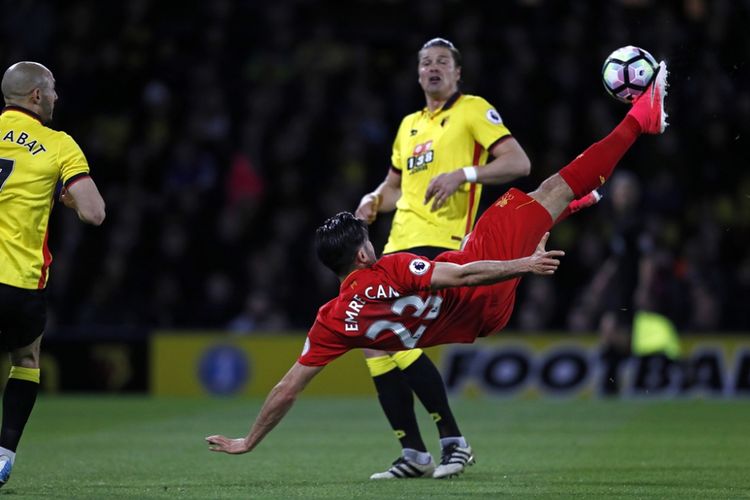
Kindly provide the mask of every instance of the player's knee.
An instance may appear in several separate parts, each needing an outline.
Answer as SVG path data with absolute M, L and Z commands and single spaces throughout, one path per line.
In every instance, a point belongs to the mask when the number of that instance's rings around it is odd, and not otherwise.
M 552 215 L 553 221 L 573 199 L 573 192 L 558 173 L 544 180 L 535 191 L 528 193 L 530 197 L 534 199 L 548 211 Z
M 19 367 L 33 369 L 39 369 L 39 363 L 40 354 L 37 342 L 31 345 L 12 350 L 10 354 L 11 364 Z

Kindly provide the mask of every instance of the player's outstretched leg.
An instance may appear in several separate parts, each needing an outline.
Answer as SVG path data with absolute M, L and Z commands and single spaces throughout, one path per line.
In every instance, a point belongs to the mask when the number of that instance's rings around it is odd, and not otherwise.
M 650 86 L 634 103 L 624 119 L 609 135 L 591 146 L 568 165 L 559 172 L 573 192 L 573 198 L 578 199 L 601 186 L 611 175 L 617 163 L 641 134 L 661 134 L 667 126 L 667 115 L 664 109 L 668 73 L 665 62 L 661 62 L 656 76 Z
M 667 115 L 664 108 L 666 94 L 668 70 L 665 63 L 661 62 L 656 76 L 648 89 L 635 102 L 625 118 L 609 135 L 591 146 L 558 173 L 545 180 L 536 191 L 528 194 L 537 201 L 551 214 L 553 222 L 563 213 L 570 202 L 585 196 L 602 185 L 611 175 L 618 162 L 641 134 L 661 134 L 667 126 Z

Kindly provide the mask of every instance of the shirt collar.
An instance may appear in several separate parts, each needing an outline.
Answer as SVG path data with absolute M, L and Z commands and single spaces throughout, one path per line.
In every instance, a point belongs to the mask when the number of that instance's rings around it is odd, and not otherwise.
M 441 109 L 444 111 L 446 111 L 452 107 L 455 103 L 461 96 L 462 95 L 460 91 L 456 91 L 446 102 Z
M 43 123 L 41 117 L 37 114 L 25 108 L 19 106 L 11 105 L 7 105 L 3 108 L 2 113 L 4 113 L 7 111 L 14 111 L 19 112 L 28 116 L 42 123 Z
M 457 91 L 449 97 L 442 107 L 438 109 L 432 114 L 426 106 L 423 111 L 433 116 L 438 114 L 441 112 L 449 110 L 463 94 L 459 91 Z

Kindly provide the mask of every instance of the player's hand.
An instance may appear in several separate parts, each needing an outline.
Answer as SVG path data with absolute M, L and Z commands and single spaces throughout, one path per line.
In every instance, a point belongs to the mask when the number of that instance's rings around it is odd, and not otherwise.
M 75 200 L 71 194 L 70 194 L 66 188 L 63 188 L 60 193 L 59 199 L 65 206 L 74 210 L 76 209 L 76 204 Z
M 222 435 L 213 435 L 205 438 L 209 445 L 209 451 L 222 452 L 230 454 L 242 454 L 250 451 L 244 438 L 228 438 Z
M 447 173 L 441 174 L 431 179 L 425 194 L 424 204 L 428 204 L 432 199 L 431 211 L 435 211 L 441 208 L 452 194 L 466 181 L 466 177 L 462 169 Z
M 549 237 L 550 233 L 546 232 L 540 241 L 535 251 L 530 257 L 530 272 L 539 275 L 552 275 L 556 271 L 560 264 L 558 257 L 562 257 L 566 254 L 562 251 L 558 250 L 545 251 L 546 243 Z
M 381 195 L 373 193 L 367 193 L 362 199 L 355 213 L 355 217 L 365 221 L 370 225 L 376 219 L 379 206 L 382 199 Z

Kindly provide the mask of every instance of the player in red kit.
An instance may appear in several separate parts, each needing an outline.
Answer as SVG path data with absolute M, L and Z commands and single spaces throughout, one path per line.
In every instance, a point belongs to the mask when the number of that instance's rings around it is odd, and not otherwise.
M 270 393 L 246 437 L 233 439 L 218 435 L 206 437 L 210 450 L 236 454 L 249 452 L 278 424 L 307 384 L 328 363 L 349 350 L 364 347 L 392 351 L 450 343 L 468 343 L 502 329 L 508 321 L 514 305 L 516 288 L 522 275 L 529 273 L 548 275 L 556 270 L 563 252 L 544 250 L 549 229 L 572 211 L 571 204 L 593 191 L 609 178 L 619 160 L 641 134 L 661 134 L 667 126 L 664 105 L 667 71 L 663 61 L 651 86 L 635 102 L 625 118 L 608 136 L 593 145 L 557 173 L 548 178 L 534 191 L 527 194 L 513 188 L 499 198 L 482 216 L 461 250 L 445 252 L 432 261 L 412 254 L 393 254 L 377 260 L 364 223 L 347 212 L 331 218 L 316 231 L 316 247 L 319 258 L 341 278 L 340 296 L 321 307 L 298 360 Z
M 398 253 L 385 256 L 376 261 L 374 249 L 367 238 L 366 226 L 347 211 L 328 220 L 321 229 L 361 240 L 358 246 L 362 247 L 361 260 L 371 264 L 348 274 L 342 282 L 339 296 L 321 307 L 298 362 L 307 366 L 323 366 L 353 348 L 374 348 L 393 351 L 451 343 L 471 343 L 478 336 L 485 336 L 503 328 L 512 307 L 512 295 L 520 275 L 531 272 L 537 274 L 552 274 L 559 264 L 560 251 L 545 252 L 546 233 L 533 256 L 507 261 L 480 261 L 461 267 L 455 262 L 476 260 L 469 251 L 446 252 L 433 261 L 408 253 Z M 511 295 L 511 303 L 497 316 L 488 317 L 486 311 L 499 304 L 493 294 L 500 294 L 500 301 Z M 490 287 L 476 287 L 476 285 L 493 283 L 499 279 L 510 280 Z

